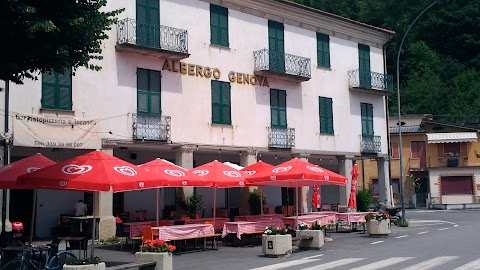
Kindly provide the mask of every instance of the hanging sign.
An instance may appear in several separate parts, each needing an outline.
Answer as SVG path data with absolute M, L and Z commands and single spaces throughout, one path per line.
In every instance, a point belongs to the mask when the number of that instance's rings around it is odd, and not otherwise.
M 53 116 L 49 115 L 31 115 L 14 113 L 13 118 L 13 144 L 17 146 L 53 148 L 88 149 L 101 149 L 101 138 L 98 129 L 99 123 L 98 119 L 79 119 Z

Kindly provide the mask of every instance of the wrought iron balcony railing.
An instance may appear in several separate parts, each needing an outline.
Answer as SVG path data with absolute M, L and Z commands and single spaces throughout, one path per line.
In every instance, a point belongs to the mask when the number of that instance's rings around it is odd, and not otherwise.
M 272 148 L 291 148 L 295 147 L 295 129 L 293 128 L 279 128 L 269 127 L 268 130 L 268 146 Z
M 384 91 L 388 93 L 389 92 L 393 91 L 393 79 L 392 75 L 384 74 L 374 72 L 366 71 L 368 72 L 357 70 L 348 71 L 349 80 L 349 84 L 350 88 L 360 88 L 367 89 Z
M 150 140 L 169 141 L 171 132 L 171 117 L 163 115 L 155 115 L 141 114 L 133 113 L 133 139 Z
M 381 151 L 381 136 L 369 135 L 361 135 L 361 153 L 372 153 L 370 154 L 382 152 Z
M 254 71 L 268 71 L 283 74 L 291 75 L 306 78 L 307 80 L 311 78 L 311 59 L 291 54 L 281 53 L 274 51 L 266 49 L 262 49 L 254 52 L 254 60 L 255 62 Z
M 140 22 L 129 18 L 121 20 L 117 22 L 117 44 L 129 44 L 152 48 L 175 52 L 179 53 L 188 54 L 188 35 L 187 30 L 179 29 L 161 25 L 157 25 Z

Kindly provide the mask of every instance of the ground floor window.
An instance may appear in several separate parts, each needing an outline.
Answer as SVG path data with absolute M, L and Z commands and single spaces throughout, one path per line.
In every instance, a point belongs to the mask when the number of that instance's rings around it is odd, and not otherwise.
M 465 194 L 473 194 L 473 180 L 472 176 L 450 176 L 446 177 L 441 177 L 441 193 L 442 195 Z

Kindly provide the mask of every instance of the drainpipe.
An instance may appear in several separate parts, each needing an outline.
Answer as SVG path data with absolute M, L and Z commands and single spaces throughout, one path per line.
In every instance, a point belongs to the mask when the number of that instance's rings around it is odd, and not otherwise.
M 391 179 L 392 172 L 391 169 L 391 164 L 390 159 L 392 155 L 392 150 L 390 146 L 390 142 L 389 121 L 389 116 L 388 95 L 386 95 L 385 98 L 386 121 L 387 138 L 388 160 L 388 164 L 389 178 Z M 384 70 L 384 74 L 387 74 L 386 55 L 386 45 L 392 40 L 393 36 L 392 34 L 389 39 L 383 46 L 383 58 Z M 395 205 L 393 201 L 391 202 L 393 206 Z M 400 127 L 400 122 L 399 124 L 399 129 Z M 388 188 L 391 189 L 391 186 Z

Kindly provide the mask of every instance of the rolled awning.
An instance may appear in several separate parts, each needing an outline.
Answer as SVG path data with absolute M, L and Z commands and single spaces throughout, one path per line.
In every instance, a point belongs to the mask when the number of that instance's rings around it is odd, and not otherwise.
M 477 133 L 475 132 L 456 132 L 454 133 L 435 133 L 427 134 L 427 137 L 428 143 L 449 143 L 468 142 L 477 142 L 478 138 Z

